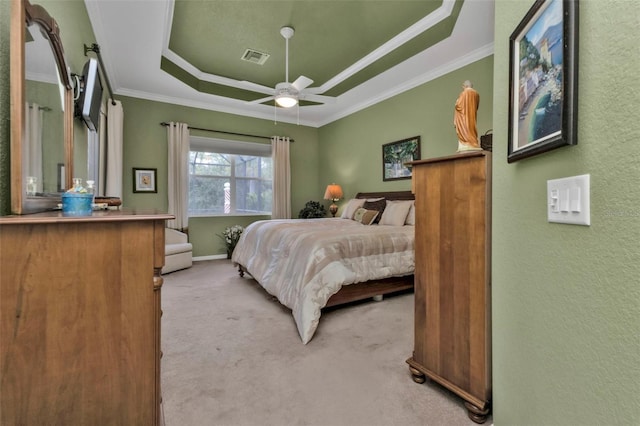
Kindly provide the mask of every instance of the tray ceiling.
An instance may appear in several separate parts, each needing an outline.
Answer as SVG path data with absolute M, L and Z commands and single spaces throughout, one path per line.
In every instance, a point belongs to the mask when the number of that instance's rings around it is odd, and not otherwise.
M 262 98 L 278 83 L 285 81 L 285 41 L 279 32 L 282 26 L 292 26 L 296 32 L 289 42 L 289 82 L 302 75 L 315 80 L 311 86 L 316 93 L 336 97 L 336 103 L 314 104 L 302 102 L 300 108 L 277 109 L 278 120 L 317 126 L 323 125 L 493 53 L 493 0 L 443 0 L 433 1 L 393 0 L 291 1 L 165 0 L 143 1 L 84 0 L 107 68 L 107 73 L 116 94 L 131 96 L 261 118 L 274 119 L 274 103 L 250 104 L 246 102 Z M 270 55 L 262 66 L 240 59 L 248 48 Z

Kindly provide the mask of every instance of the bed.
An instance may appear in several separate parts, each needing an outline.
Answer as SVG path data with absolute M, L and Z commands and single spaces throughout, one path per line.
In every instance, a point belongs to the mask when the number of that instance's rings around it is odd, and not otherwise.
M 354 200 L 349 200 L 340 218 L 272 220 L 257 221 L 248 226 L 243 233 L 233 253 L 232 262 L 237 265 L 242 277 L 246 271 L 270 294 L 291 310 L 301 339 L 305 344 L 310 341 L 317 328 L 322 309 L 372 297 L 379 299 L 382 295 L 411 290 L 413 286 L 413 273 L 415 268 L 414 253 L 413 199 L 413 195 L 410 191 L 358 193 Z M 367 224 L 376 208 L 385 205 L 376 216 L 376 224 Z

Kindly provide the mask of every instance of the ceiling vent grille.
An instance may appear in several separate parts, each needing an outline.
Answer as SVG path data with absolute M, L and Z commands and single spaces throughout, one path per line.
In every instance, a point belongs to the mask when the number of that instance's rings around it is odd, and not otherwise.
M 252 49 L 246 49 L 246 50 L 240 59 L 260 65 L 264 64 L 270 56 L 269 54 Z

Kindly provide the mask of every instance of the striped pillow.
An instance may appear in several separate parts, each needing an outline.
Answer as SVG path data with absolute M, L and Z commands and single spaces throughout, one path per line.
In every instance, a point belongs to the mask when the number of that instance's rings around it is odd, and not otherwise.
M 378 211 L 374 210 L 369 210 L 362 208 L 358 208 L 354 215 L 353 220 L 361 223 L 364 225 L 371 225 L 374 221 L 378 215 Z

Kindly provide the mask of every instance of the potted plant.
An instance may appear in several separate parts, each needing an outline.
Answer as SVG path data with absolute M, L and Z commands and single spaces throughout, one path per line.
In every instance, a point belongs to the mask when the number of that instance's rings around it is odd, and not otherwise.
M 316 201 L 308 201 L 303 209 L 299 213 L 299 218 L 321 218 L 326 217 L 326 211 L 324 205 Z
M 227 252 L 227 258 L 230 259 L 243 231 L 244 231 L 244 227 L 238 225 L 234 225 L 226 228 L 220 236 L 224 240 Z

